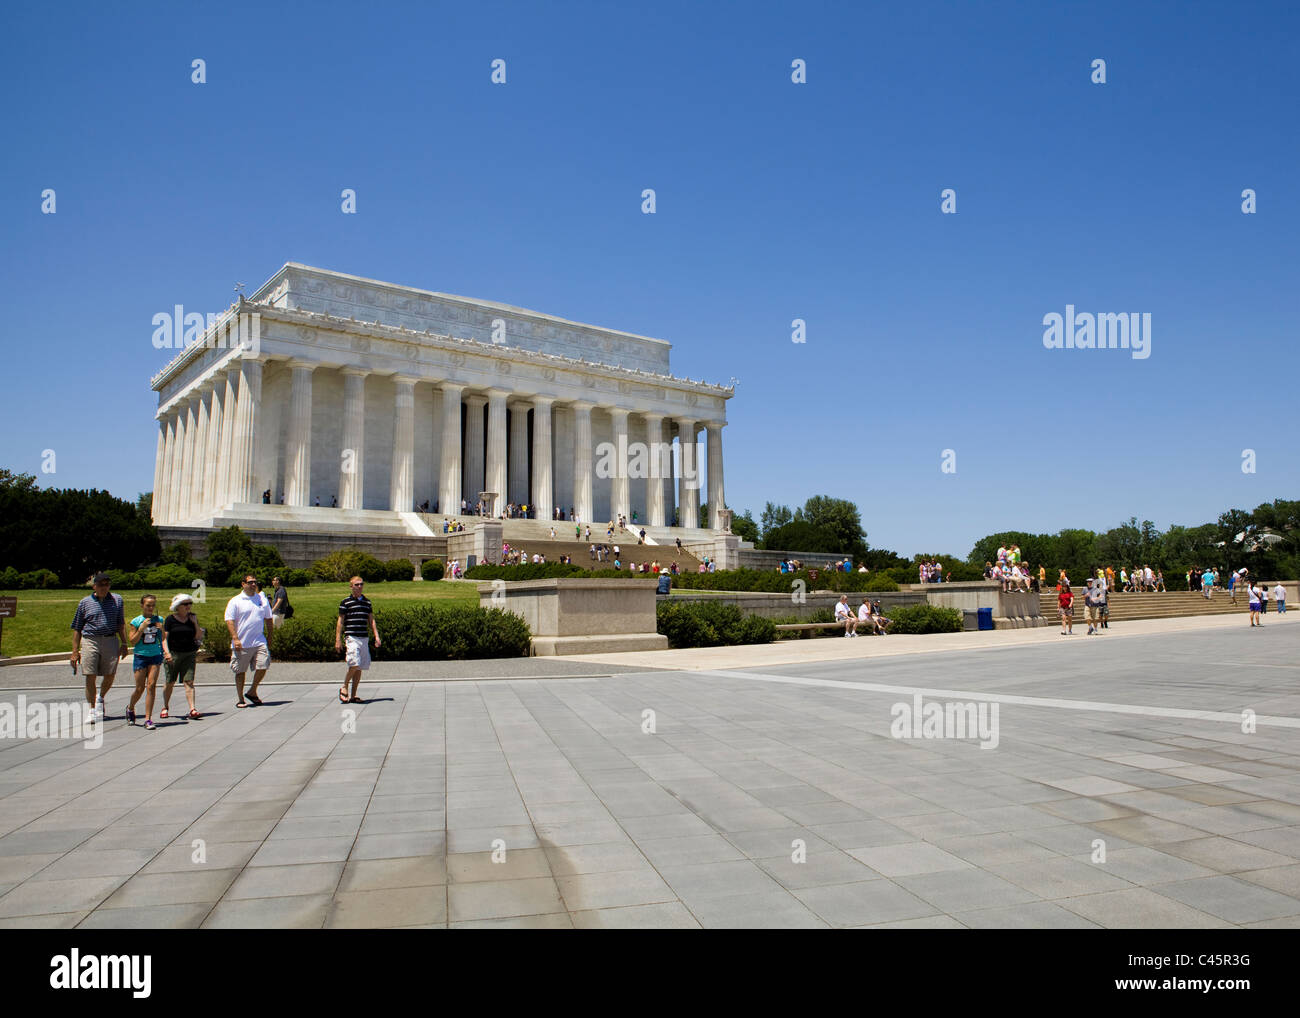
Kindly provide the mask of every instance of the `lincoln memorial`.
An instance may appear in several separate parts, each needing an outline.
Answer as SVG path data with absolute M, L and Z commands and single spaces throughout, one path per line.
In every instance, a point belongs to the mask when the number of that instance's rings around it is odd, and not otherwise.
M 208 321 L 151 381 L 159 400 L 153 515 L 164 536 L 236 524 L 253 531 L 420 538 L 441 534 L 441 517 L 455 517 L 490 492 L 497 517 L 510 502 L 549 524 L 557 511 L 595 527 L 623 515 L 665 540 L 676 522 L 683 540 L 713 539 L 729 529 L 725 506 L 722 433 L 733 388 L 675 376 L 669 369 L 669 342 L 578 323 L 490 301 L 447 295 L 290 263 L 248 298 Z M 698 528 L 701 497 L 710 509 L 707 529 Z

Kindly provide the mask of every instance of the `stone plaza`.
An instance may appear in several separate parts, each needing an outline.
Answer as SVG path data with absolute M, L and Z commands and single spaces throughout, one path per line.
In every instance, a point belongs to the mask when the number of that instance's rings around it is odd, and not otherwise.
M 57 928 L 308 927 L 1091 927 L 1208 928 L 1300 926 L 1300 668 L 1300 626 L 1293 612 L 1252 631 L 1240 616 L 1132 622 L 1094 641 L 1036 629 L 513 661 L 375 664 L 357 708 L 336 703 L 340 666 L 274 664 L 258 708 L 236 711 L 225 666 L 199 667 L 201 722 L 167 721 L 150 734 L 122 719 L 130 678 L 118 678 L 99 749 L 57 739 L 0 739 L 0 926 Z M 920 698 L 997 706 L 997 744 L 962 733 L 891 731 L 899 706 Z M 0 669 L 0 704 L 27 698 L 76 702 L 64 663 Z

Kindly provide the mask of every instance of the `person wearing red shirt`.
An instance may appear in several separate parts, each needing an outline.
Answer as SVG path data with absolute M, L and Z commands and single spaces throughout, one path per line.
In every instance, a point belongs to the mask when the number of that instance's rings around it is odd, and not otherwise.
M 1074 597 L 1068 584 L 1061 584 L 1058 600 L 1062 630 L 1062 635 L 1072 635 L 1073 611 L 1073 603 Z

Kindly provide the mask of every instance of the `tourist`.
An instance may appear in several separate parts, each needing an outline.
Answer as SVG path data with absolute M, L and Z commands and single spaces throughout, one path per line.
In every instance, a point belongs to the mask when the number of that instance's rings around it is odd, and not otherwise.
M 1252 580 L 1248 587 L 1250 626 L 1262 626 L 1261 614 L 1262 610 L 1262 589 Z
M 682 544 L 680 537 L 676 537 L 675 541 L 676 549 L 676 554 L 680 555 L 683 549 Z
M 364 582 L 358 575 L 350 579 L 350 595 L 340 603 L 336 625 L 335 644 L 336 653 L 344 650 L 342 643 L 346 639 L 345 659 L 347 667 L 344 682 L 339 691 L 339 703 L 364 703 L 357 694 L 362 672 L 369 669 L 371 663 L 369 637 L 373 632 L 375 649 L 379 648 L 381 643 L 373 613 L 372 604 L 363 592 Z M 347 689 L 351 683 L 350 695 Z
M 105 698 L 114 681 L 119 661 L 127 652 L 126 633 L 123 602 L 120 596 L 112 593 L 109 575 L 101 572 L 95 574 L 92 581 L 92 594 L 80 599 L 70 628 L 74 631 L 71 661 L 74 672 L 80 663 L 84 677 L 90 723 L 105 721 Z M 102 684 L 96 693 L 96 681 L 102 677 Z M 86 654 L 82 654 L 83 641 L 86 645 Z
M 555 541 L 556 538 L 556 531 L 553 525 L 550 529 L 550 538 Z
M 1167 592 L 1167 590 L 1163 576 L 1162 570 L 1157 569 L 1155 589 L 1156 592 Z
M 231 640 L 231 669 L 235 676 L 237 689 L 237 708 L 244 708 L 250 703 L 257 707 L 263 704 L 256 691 L 271 663 L 265 624 L 271 621 L 270 605 L 258 591 L 256 578 L 249 573 L 243 578 L 241 593 L 230 599 L 225 609 L 224 618 Z M 244 689 L 246 672 L 250 666 L 254 669 L 253 683 L 246 695 Z
M 281 577 L 277 576 L 272 578 L 273 592 L 271 600 L 271 607 L 274 629 L 282 626 L 285 620 L 293 617 L 294 611 L 289 602 L 288 596 Z
M 845 639 L 856 636 L 857 619 L 853 614 L 848 604 L 848 595 L 844 594 L 834 608 L 835 621 L 844 623 L 845 629 Z
M 872 622 L 870 599 L 868 595 L 864 594 L 857 613 L 858 627 L 871 626 L 873 633 L 877 631 Z
M 271 504 L 271 489 L 266 489 L 262 494 L 262 504 Z
M 1210 600 L 1213 586 L 1215 581 L 1214 570 L 1207 566 L 1202 575 L 1201 579 L 1203 595 L 1206 600 Z
M 1129 592 L 1129 576 L 1125 568 L 1121 567 L 1119 575 L 1120 585 L 1121 592 Z
M 320 507 L 321 504 L 319 496 L 316 496 L 313 503 L 313 507 Z
M 170 700 L 175 683 L 178 679 L 183 682 L 189 707 L 188 717 L 194 721 L 201 717 L 196 706 L 195 682 L 197 651 L 206 634 L 192 611 L 192 598 L 187 593 L 177 593 L 171 601 L 171 612 L 163 624 L 164 635 L 162 644 L 165 671 L 164 702 L 160 718 L 168 718 Z
M 589 547 L 589 556 L 591 560 L 595 561 L 597 557 L 596 547 L 593 543 Z
M 1277 613 L 1280 615 L 1286 613 L 1286 588 L 1280 580 L 1272 591 L 1277 604 Z
M 127 716 L 130 724 L 134 725 L 137 717 L 135 707 L 141 696 L 145 695 L 145 730 L 154 730 L 152 717 L 156 694 L 156 683 L 163 662 L 162 639 L 162 618 L 156 614 L 156 597 L 148 593 L 141 598 L 141 614 L 131 620 L 128 632 L 128 642 L 134 648 L 133 669 L 135 688 L 128 705 Z
M 1059 611 L 1062 628 L 1062 635 L 1072 635 L 1073 613 L 1073 602 L 1074 598 L 1068 582 L 1064 577 L 1064 571 L 1062 571 L 1062 583 L 1059 589 L 1058 598 Z
M 886 617 L 883 611 L 881 601 L 877 598 L 872 604 L 872 619 L 880 635 L 888 635 L 888 626 L 892 624 L 892 620 Z
M 1109 610 L 1108 603 L 1109 584 L 1102 570 L 1099 570 L 1099 576 L 1094 586 L 1099 613 L 1099 622 L 1098 629 L 1108 629 Z

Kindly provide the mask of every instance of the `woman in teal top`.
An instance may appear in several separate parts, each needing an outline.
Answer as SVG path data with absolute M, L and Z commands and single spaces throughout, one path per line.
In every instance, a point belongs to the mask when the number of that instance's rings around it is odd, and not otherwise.
M 157 680 L 163 661 L 163 619 L 155 613 L 156 597 L 150 594 L 141 598 L 141 614 L 130 620 L 128 631 L 128 642 L 134 650 L 133 671 L 136 685 L 127 710 L 129 723 L 134 725 L 137 717 L 135 707 L 142 694 L 146 696 L 145 712 L 146 716 L 145 729 L 154 730 L 152 719 Z

